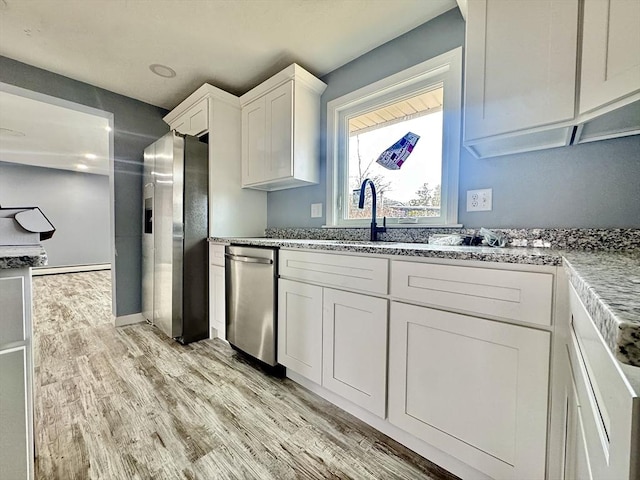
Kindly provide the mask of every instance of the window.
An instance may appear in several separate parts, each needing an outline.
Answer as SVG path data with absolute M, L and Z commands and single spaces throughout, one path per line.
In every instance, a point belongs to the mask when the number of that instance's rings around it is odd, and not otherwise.
M 364 210 L 357 207 L 361 182 L 367 177 L 376 185 L 377 214 L 379 218 L 386 216 L 388 225 L 452 225 L 457 223 L 457 203 L 458 165 L 460 146 L 461 102 L 461 47 L 332 101 L 328 103 L 327 222 L 329 226 L 365 226 L 371 222 L 371 190 L 367 187 Z M 398 170 L 390 170 L 375 162 L 381 154 L 409 132 L 420 136 L 410 155 Z

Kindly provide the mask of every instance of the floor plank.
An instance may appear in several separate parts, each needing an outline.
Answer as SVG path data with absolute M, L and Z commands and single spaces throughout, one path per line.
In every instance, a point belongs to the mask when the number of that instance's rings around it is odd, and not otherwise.
M 34 319 L 36 479 L 165 479 L 169 480 L 252 479 L 421 479 L 448 480 L 457 478 L 289 380 L 269 376 L 223 342 L 207 340 L 184 346 L 165 337 L 158 329 L 142 323 L 119 328 L 112 327 L 110 271 L 101 271 L 34 277 Z

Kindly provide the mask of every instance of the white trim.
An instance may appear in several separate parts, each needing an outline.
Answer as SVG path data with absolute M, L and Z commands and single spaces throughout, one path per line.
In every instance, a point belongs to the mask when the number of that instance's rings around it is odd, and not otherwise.
M 110 112 L 67 100 L 45 94 L 6 83 L 0 82 L 0 91 L 56 106 L 96 116 L 107 119 L 113 119 L 113 114 Z
M 32 275 L 36 276 L 54 274 L 58 274 L 73 273 L 106 270 L 111 270 L 111 264 L 106 264 L 77 265 L 67 266 L 54 266 L 34 267 L 32 270 Z
M 441 216 L 437 218 L 439 224 L 457 225 L 458 205 L 458 177 L 461 140 L 462 82 L 462 46 L 445 53 L 328 102 L 327 107 L 327 182 L 326 222 L 328 226 L 337 227 L 343 226 L 350 227 L 366 226 L 368 221 L 345 221 L 339 217 L 336 192 L 341 191 L 339 161 L 340 144 L 341 139 L 347 138 L 346 126 L 341 121 L 347 111 L 376 100 L 396 94 L 400 95 L 411 87 L 420 83 L 428 82 L 445 84 L 444 97 L 443 137 L 442 154 L 442 205 Z M 433 225 L 424 221 L 417 226 L 428 227 Z
M 140 323 L 147 322 L 141 313 L 136 313 L 128 315 L 116 317 L 114 319 L 114 326 L 119 327 Z
M 468 0 L 456 0 L 457 5 L 464 20 L 466 21 L 468 12 Z

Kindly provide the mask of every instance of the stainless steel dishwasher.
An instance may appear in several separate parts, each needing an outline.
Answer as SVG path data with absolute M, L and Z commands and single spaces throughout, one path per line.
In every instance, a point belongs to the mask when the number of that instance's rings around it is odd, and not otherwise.
M 226 291 L 226 337 L 231 345 L 271 366 L 276 365 L 276 335 L 277 275 L 277 249 L 236 246 L 226 246 L 225 259 Z

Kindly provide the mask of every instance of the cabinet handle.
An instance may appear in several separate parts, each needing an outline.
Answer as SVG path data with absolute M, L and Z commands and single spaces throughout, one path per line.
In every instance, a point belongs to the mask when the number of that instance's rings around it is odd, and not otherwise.
M 225 257 L 231 259 L 229 260 L 247 263 L 271 264 L 274 263 L 272 259 L 267 258 L 255 257 L 235 255 L 231 254 L 225 253 Z

